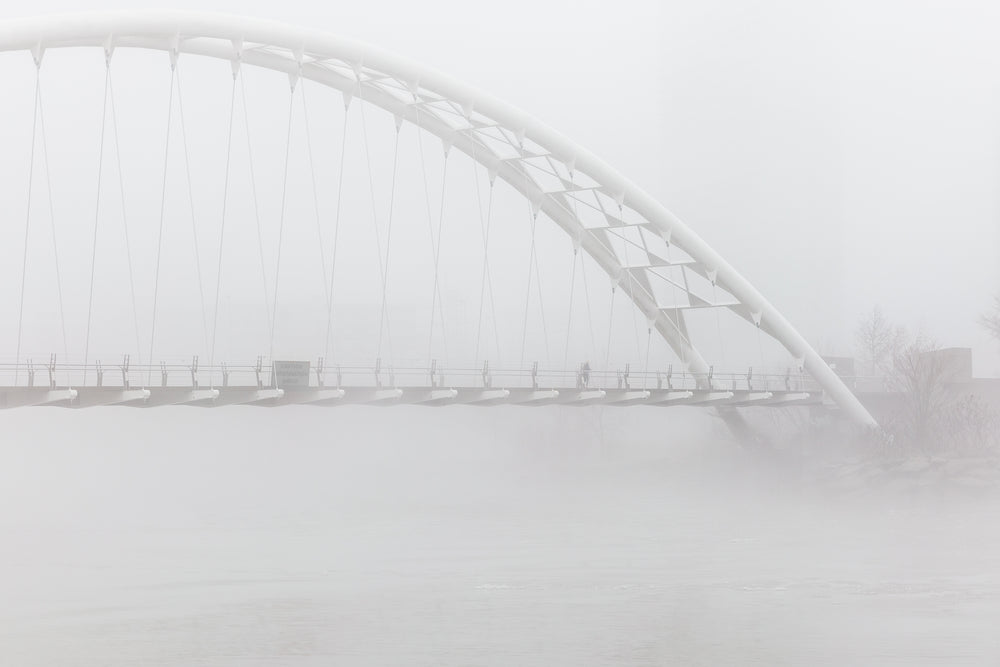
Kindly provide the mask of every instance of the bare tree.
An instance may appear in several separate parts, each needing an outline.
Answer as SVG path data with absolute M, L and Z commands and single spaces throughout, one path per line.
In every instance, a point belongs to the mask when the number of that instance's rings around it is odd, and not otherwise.
M 981 317 L 980 321 L 983 327 L 996 339 L 1000 342 L 1000 294 L 994 298 L 994 303 L 992 309 Z
M 951 402 L 946 380 L 949 369 L 944 357 L 936 353 L 939 347 L 931 340 L 922 335 L 900 348 L 893 356 L 893 366 L 890 378 L 893 387 L 902 393 L 902 402 L 900 418 L 897 423 L 902 437 L 910 444 L 924 453 L 928 452 L 947 437 L 943 423 Z
M 1000 414 L 980 399 L 972 396 L 961 397 L 949 383 L 955 369 L 949 358 L 932 339 L 920 334 L 911 340 L 904 329 L 891 323 L 877 306 L 861 320 L 856 331 L 857 350 L 871 373 L 884 375 L 887 390 L 899 393 L 898 409 L 881 417 L 882 428 L 873 444 L 884 453 L 896 456 L 917 453 L 970 453 L 995 450 L 1000 445 Z M 1000 340 L 1000 297 L 998 297 L 992 313 L 983 317 L 983 325 Z
M 891 374 L 894 358 L 903 346 L 906 337 L 904 328 L 892 324 L 883 313 L 880 307 L 876 306 L 872 311 L 863 317 L 858 326 L 855 333 L 857 346 L 862 360 L 866 365 L 866 370 L 870 375 Z
M 944 428 L 948 445 L 955 454 L 981 454 L 995 451 L 1000 443 L 1000 414 L 982 399 L 973 395 L 967 395 L 953 403 L 944 416 Z

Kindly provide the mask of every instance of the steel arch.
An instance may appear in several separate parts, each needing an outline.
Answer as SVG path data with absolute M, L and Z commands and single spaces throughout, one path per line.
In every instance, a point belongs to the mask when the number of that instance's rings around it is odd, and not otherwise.
M 489 95 L 461 83 L 441 73 L 375 47 L 353 40 L 270 21 L 210 13 L 163 11 L 126 11 L 49 16 L 0 22 L 0 51 L 27 50 L 39 67 L 46 49 L 83 46 L 102 47 L 108 60 L 116 47 L 132 47 L 167 51 L 174 65 L 180 54 L 194 54 L 232 61 L 234 75 L 243 63 L 286 73 L 293 88 L 301 77 L 343 91 L 346 105 L 357 96 L 435 135 L 489 169 L 491 178 L 500 177 L 529 200 L 536 213 L 545 212 L 616 281 L 629 279 L 628 295 L 694 374 L 707 384 L 709 367 L 687 337 L 683 305 L 661 306 L 649 284 L 649 270 L 681 264 L 650 256 L 646 266 L 625 265 L 607 241 L 607 229 L 626 226 L 614 207 L 603 211 L 607 227 L 587 228 L 572 203 L 573 192 L 590 189 L 618 207 L 626 206 L 642 218 L 640 224 L 693 259 L 681 268 L 697 273 L 731 294 L 737 303 L 699 305 L 727 307 L 777 340 L 854 422 L 872 427 L 876 422 L 849 389 L 796 330 L 745 278 L 679 219 L 607 163 L 533 117 Z M 563 184 L 562 190 L 545 190 L 532 175 L 529 160 L 545 158 Z M 514 156 L 499 154 L 483 132 L 493 128 L 508 145 Z M 580 174 L 596 185 L 584 187 L 575 181 Z M 683 285 L 692 308 L 693 295 Z

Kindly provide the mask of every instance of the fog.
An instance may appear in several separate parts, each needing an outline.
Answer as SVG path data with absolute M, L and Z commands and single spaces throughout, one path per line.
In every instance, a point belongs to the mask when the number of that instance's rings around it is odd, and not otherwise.
M 975 424 L 990 436 L 971 448 L 911 448 L 891 430 L 863 436 L 819 407 L 740 409 L 759 438 L 740 438 L 711 407 L 289 406 L 271 409 L 247 406 L 59 409 L 38 407 L 0 410 L 0 665 L 336 665 L 993 664 L 1000 660 L 1000 577 L 998 420 L 983 415 Z M 524 200 L 481 168 L 405 123 L 396 136 L 392 116 L 309 82 L 290 93 L 285 75 L 246 68 L 234 87 L 228 63 L 182 54 L 174 84 L 165 54 L 119 49 L 114 56 L 114 111 L 108 113 L 100 49 L 52 49 L 40 70 L 48 151 L 28 174 L 36 70 L 27 53 L 0 54 L 0 179 L 1 361 L 49 359 L 185 363 L 329 358 L 370 371 L 374 359 L 420 372 L 431 358 L 464 370 L 530 364 L 658 371 L 685 363 L 634 310 L 608 298 L 610 283 L 596 264 L 576 263 L 566 236 L 542 216 L 535 236 Z M 212 0 L 171 6 L 274 19 L 364 40 L 452 75 L 543 120 L 610 163 L 675 213 L 743 274 L 824 355 L 855 355 L 857 322 L 877 305 L 896 323 L 947 346 L 972 348 L 976 376 L 1000 376 L 1000 346 L 978 322 L 1000 286 L 998 8 L 987 2 L 525 2 L 489 7 L 447 0 L 341 3 Z M 783 374 L 798 358 L 733 314 L 691 316 L 689 324 L 709 364 Z M 5 18 L 66 11 L 153 8 L 157 3 L 41 1 L 4 8 Z M 487 192 L 494 227 L 492 299 L 482 302 L 480 233 Z M 342 252 L 335 269 L 329 222 L 343 210 Z M 389 219 L 393 262 L 380 276 Z M 220 241 L 222 205 L 234 222 Z M 440 277 L 432 233 L 440 224 Z
M 109 439 L 107 411 L 56 412 L 41 429 L 32 410 L 8 413 L 9 428 L 39 432 L 34 440 L 5 443 L 3 473 L 2 654 L 9 665 L 468 664 L 988 664 L 997 659 L 997 541 L 988 527 L 997 521 L 997 498 L 964 488 L 835 488 L 805 463 L 756 458 L 726 442 L 697 436 L 715 431 L 700 412 L 677 408 L 665 422 L 660 411 L 639 408 L 606 412 L 603 444 L 584 411 L 493 409 L 346 408 L 327 410 L 295 407 L 270 411 L 236 408 L 225 419 L 253 423 L 257 435 L 237 437 L 220 426 L 219 412 L 167 407 L 169 418 L 154 432 L 144 411 L 120 410 L 115 428 L 134 436 Z M 68 444 L 67 427 L 86 436 Z
M 879 303 L 910 327 L 923 327 L 947 344 L 975 347 L 978 373 L 993 376 L 1000 368 L 996 350 L 975 323 L 1000 281 L 995 268 L 1000 251 L 996 189 L 1000 169 L 996 72 L 1000 57 L 993 35 L 999 16 L 990 2 L 847 2 L 810 4 L 770 1 L 747 6 L 733 2 L 659 3 L 632 0 L 616 3 L 509 2 L 502 11 L 481 15 L 475 6 L 442 0 L 413 4 L 385 0 L 328 7 L 318 2 L 216 1 L 209 3 L 171 3 L 174 8 L 204 9 L 277 19 L 362 39 L 437 68 L 530 112 L 607 160 L 679 215 L 752 281 L 825 354 L 847 353 L 857 316 Z M 158 7 L 158 3 L 114 3 L 42 0 L 30 5 L 6 7 L 6 16 L 92 9 Z M 808 288 L 790 277 L 808 274 Z

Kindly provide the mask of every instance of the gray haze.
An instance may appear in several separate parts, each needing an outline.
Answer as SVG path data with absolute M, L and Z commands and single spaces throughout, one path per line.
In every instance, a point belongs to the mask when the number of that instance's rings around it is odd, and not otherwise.
M 6 665 L 157 665 L 616 665 L 759 664 L 986 665 L 997 661 L 998 543 L 991 529 L 1000 510 L 995 500 L 969 490 L 950 495 L 912 486 L 875 493 L 817 487 L 808 472 L 775 460 L 756 460 L 724 438 L 712 443 L 710 417 L 673 407 L 666 429 L 662 411 L 638 408 L 595 415 L 580 410 L 375 408 L 232 408 L 229 414 L 183 407 L 162 409 L 169 418 L 153 430 L 148 411 L 117 410 L 115 428 L 132 436 L 67 442 L 68 428 L 90 435 L 108 429 L 109 411 L 57 411 L 41 426 L 37 409 L 6 413 L 7 427 L 35 437 L 3 446 L 0 526 L 6 547 L 0 557 L 0 655 Z M 596 437 L 596 418 L 604 421 L 606 441 Z M 254 424 L 254 438 L 240 424 Z
M 608 160 L 685 220 L 748 277 L 823 353 L 847 353 L 856 317 L 879 302 L 900 322 L 926 330 L 946 344 L 974 346 L 978 372 L 993 375 L 1000 367 L 995 349 L 974 323 L 998 285 L 997 260 L 998 101 L 996 76 L 1000 55 L 993 37 L 999 16 L 994 2 L 960 2 L 726 3 L 619 2 L 613 3 L 512 2 L 482 15 L 478 6 L 440 0 L 418 3 L 223 2 L 173 3 L 173 7 L 227 11 L 288 21 L 360 38 L 434 66 L 531 112 Z M 155 3 L 43 2 L 6 7 L 7 16 L 98 8 L 159 6 Z M 809 275 L 808 287 L 793 276 Z
M 796 427 L 809 434 L 773 456 L 740 447 L 712 411 L 697 408 L 309 407 L 201 409 L 182 407 L 0 410 L 0 665 L 330 665 L 997 664 L 1000 586 L 996 455 L 977 458 L 963 485 L 936 487 L 917 474 L 942 462 L 886 473 L 868 449 L 846 451 L 835 438 L 814 437 L 806 410 L 761 417 L 770 432 Z M 984 2 L 508 2 L 490 5 L 453 1 L 208 0 L 171 6 L 270 18 L 355 37 L 440 69 L 535 115 L 605 159 L 675 212 L 749 279 L 824 354 L 851 354 L 858 317 L 880 303 L 893 320 L 951 346 L 971 346 L 979 375 L 1000 376 L 1000 353 L 976 322 L 1000 286 L 1000 108 L 997 4 Z M 479 243 L 473 185 L 486 176 L 455 157 L 444 284 L 450 349 L 425 333 L 430 289 L 422 190 L 413 178 L 400 184 L 399 252 L 390 276 L 394 360 L 425 362 L 427 352 L 464 363 L 516 359 L 524 304 L 525 203 L 498 189 L 498 319 L 513 325 L 474 350 L 479 263 L 462 250 Z M 198 284 L 188 258 L 192 234 L 200 234 L 207 284 L 213 289 L 230 66 L 182 59 L 200 233 L 191 231 L 179 162 L 172 162 L 168 233 L 157 354 L 179 363 L 211 349 L 197 306 Z M 103 72 L 100 51 L 45 54 L 46 109 L 63 267 L 70 358 L 81 358 L 90 242 Z M 548 226 L 538 231 L 550 331 L 543 336 L 535 309 L 525 327 L 526 362 L 544 358 L 549 340 L 561 345 L 548 362 L 572 365 L 607 354 L 612 369 L 643 358 L 642 323 L 620 306 L 608 325 L 607 277 L 589 267 L 597 336 L 588 336 L 580 291 L 567 307 L 571 265 L 566 238 Z M 148 291 L 161 175 L 149 151 L 162 151 L 168 72 L 163 54 L 118 53 L 115 64 L 138 269 L 137 286 Z M 301 124 L 292 127 L 293 203 L 275 353 L 292 359 L 322 351 L 325 316 Z M 3 188 L 0 197 L 0 302 L 17 303 L 34 67 L 23 53 L 0 56 L 6 87 L 0 101 Z M 356 326 L 335 332 L 333 346 L 368 362 L 375 357 L 378 293 L 360 144 L 350 147 L 348 254 L 335 305 Z M 114 187 L 104 193 L 92 359 L 147 354 L 150 306 L 142 301 L 132 322 Z M 222 281 L 218 360 L 250 362 L 269 347 L 255 256 L 232 251 Z M 288 93 L 283 77 L 254 74 L 248 88 L 269 235 L 265 259 L 272 270 Z M 56 322 L 45 211 L 39 197 L 29 264 L 24 350 L 38 362 L 63 346 Z M 772 341 L 749 334 L 725 350 L 706 321 L 709 361 L 747 360 L 780 373 L 794 360 Z M 339 96 L 309 87 L 315 145 L 335 147 L 343 112 Z M 163 3 L 39 2 L 4 5 L 5 17 L 93 9 L 156 7 Z M 375 187 L 386 193 L 392 120 L 374 109 L 368 119 L 378 164 Z M 252 219 L 245 162 L 235 162 L 233 219 Z M 12 359 L 16 321 L 0 321 L 1 361 Z M 328 149 L 315 155 L 322 183 L 332 182 L 337 155 Z M 646 362 L 653 369 L 678 361 L 657 339 Z M 255 248 L 250 226 L 233 226 L 232 248 Z M 427 142 L 433 190 L 441 186 L 442 158 Z M 406 165 L 416 174 L 416 135 L 405 125 Z M 327 185 L 315 204 L 328 221 L 335 199 Z

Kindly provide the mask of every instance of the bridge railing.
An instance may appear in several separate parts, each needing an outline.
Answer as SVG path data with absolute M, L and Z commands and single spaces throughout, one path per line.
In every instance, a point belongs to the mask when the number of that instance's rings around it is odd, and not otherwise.
M 58 362 L 54 360 L 43 364 L 28 361 L 0 363 L 0 386 L 25 388 L 122 387 L 312 387 L 376 387 L 479 388 L 585 390 L 694 390 L 776 392 L 817 392 L 820 388 L 808 375 L 789 372 L 770 373 L 747 369 L 741 372 L 711 372 L 707 378 L 670 368 L 633 370 L 629 367 L 612 370 L 578 367 L 569 369 L 547 368 L 534 363 L 525 365 L 492 366 L 487 363 L 478 367 L 465 366 L 445 367 L 436 363 L 393 366 L 376 363 L 334 364 L 313 362 L 302 366 L 298 377 L 290 378 L 274 372 L 271 364 L 261 359 L 255 363 L 202 365 L 193 359 L 185 363 L 134 364 L 125 360 L 116 364 Z

